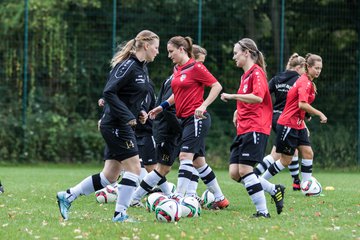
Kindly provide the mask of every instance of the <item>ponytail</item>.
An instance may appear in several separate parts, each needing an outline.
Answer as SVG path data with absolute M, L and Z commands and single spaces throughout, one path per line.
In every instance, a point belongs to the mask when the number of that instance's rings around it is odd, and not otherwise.
M 114 55 L 110 62 L 111 67 L 113 68 L 120 62 L 124 61 L 124 60 L 129 58 L 130 56 L 135 54 L 137 50 L 138 50 L 144 46 L 145 42 L 150 42 L 154 40 L 155 39 L 159 39 L 158 35 L 157 35 L 151 31 L 147 30 L 144 30 L 137 34 L 135 38 L 125 43 L 121 44 L 118 48 L 118 50 Z
M 181 47 L 183 47 L 187 54 L 189 58 L 194 58 L 193 49 L 192 44 L 193 46 L 193 42 L 191 38 L 187 36 L 188 37 L 176 36 L 174 37 L 172 37 L 168 42 L 168 44 L 170 44 L 174 45 L 177 49 Z

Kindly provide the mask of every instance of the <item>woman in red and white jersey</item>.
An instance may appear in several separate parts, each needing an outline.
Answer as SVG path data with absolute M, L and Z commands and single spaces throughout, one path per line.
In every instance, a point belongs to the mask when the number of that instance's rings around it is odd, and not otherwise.
M 306 112 L 312 115 L 319 116 L 321 123 L 327 123 L 327 117 L 322 112 L 311 106 L 311 104 L 315 99 L 316 91 L 316 87 L 314 83 L 314 79 L 318 78 L 322 69 L 322 58 L 319 56 L 314 54 L 308 53 L 305 58 L 306 60 L 306 71 L 295 83 L 288 93 L 285 107 L 277 122 L 276 152 L 281 153 L 281 158 L 270 166 L 268 170 L 264 173 L 263 177 L 267 179 L 275 175 L 290 164 L 295 151 L 297 148 L 302 158 L 301 168 L 302 178 L 302 182 L 309 180 L 312 177 L 313 153 L 304 121 Z
M 176 197 L 184 197 L 194 174 L 198 174 L 193 165 L 193 159 L 199 156 L 205 156 L 205 139 L 211 124 L 211 119 L 210 114 L 206 111 L 208 106 L 216 99 L 222 89 L 221 85 L 217 80 L 207 69 L 201 62 L 196 62 L 193 56 L 192 41 L 190 37 L 175 36 L 170 39 L 167 44 L 168 56 L 175 65 L 171 85 L 173 93 L 172 96 L 162 103 L 156 108 L 149 112 L 150 118 L 154 118 L 157 114 L 173 104 L 175 104 L 176 112 L 177 117 L 181 120 L 182 132 L 182 142 L 179 157 L 180 163 L 178 177 Z M 215 201 L 214 208 L 225 208 L 229 205 L 229 201 L 223 195 L 217 181 L 214 173 L 204 160 L 205 165 L 201 167 L 202 171 L 199 173 L 207 187 L 215 194 Z M 210 92 L 204 101 L 204 91 L 205 87 L 210 87 Z
M 237 100 L 237 110 L 234 112 L 233 121 L 237 129 L 237 135 L 231 147 L 231 152 L 229 168 L 229 173 L 232 179 L 239 182 L 243 181 L 247 191 L 258 211 L 252 216 L 270 218 L 267 207 L 264 190 L 270 193 L 275 201 L 278 214 L 282 211 L 283 205 L 284 187 L 281 185 L 274 185 L 254 173 L 254 166 L 262 161 L 265 152 L 266 146 L 272 123 L 272 103 L 265 72 L 265 63 L 263 55 L 258 49 L 256 43 L 251 39 L 245 38 L 234 44 L 234 54 L 233 58 L 237 66 L 245 71 L 241 78 L 240 85 L 237 94 L 231 94 L 225 93 L 221 94 L 221 99 L 226 102 L 229 100 Z

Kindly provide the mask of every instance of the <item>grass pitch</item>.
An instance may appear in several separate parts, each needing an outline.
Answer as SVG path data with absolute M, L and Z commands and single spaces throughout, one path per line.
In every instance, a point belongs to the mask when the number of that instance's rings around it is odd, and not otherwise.
M 216 175 L 224 193 L 230 201 L 229 208 L 219 211 L 203 210 L 199 218 L 183 218 L 177 223 L 161 223 L 156 221 L 153 213 L 148 213 L 145 209 L 129 208 L 128 214 L 139 219 L 140 223 L 112 223 L 111 219 L 114 211 L 115 204 L 98 204 L 93 194 L 86 197 L 82 196 L 72 204 L 69 221 L 64 222 L 60 216 L 55 196 L 57 191 L 63 190 L 76 184 L 84 178 L 101 170 L 102 166 L 52 166 L 0 167 L 0 178 L 5 188 L 5 193 L 0 195 L 0 239 L 152 239 L 291 239 L 360 239 L 360 181 L 359 172 L 346 173 L 340 172 L 322 172 L 315 168 L 314 175 L 323 186 L 323 195 L 319 197 L 305 197 L 299 192 L 292 191 L 290 174 L 285 171 L 272 179 L 272 183 L 282 183 L 287 187 L 285 197 L 285 206 L 282 215 L 276 215 L 275 205 L 270 203 L 270 196 L 267 194 L 268 206 L 272 219 L 254 219 L 249 217 L 256 211 L 243 186 L 231 180 L 225 170 L 215 170 Z M 173 170 L 167 179 L 176 184 L 176 170 Z M 199 196 L 205 189 L 205 185 L 200 182 L 198 192 Z M 326 186 L 332 186 L 336 189 L 332 191 L 324 190 Z

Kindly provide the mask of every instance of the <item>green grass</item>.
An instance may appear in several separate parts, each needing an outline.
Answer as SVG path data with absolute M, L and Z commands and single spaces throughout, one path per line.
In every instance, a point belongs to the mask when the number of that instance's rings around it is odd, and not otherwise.
M 224 193 L 232 204 L 226 210 L 218 211 L 203 210 L 200 218 L 182 219 L 177 223 L 162 223 L 156 222 L 154 214 L 142 209 L 129 208 L 128 213 L 139 219 L 141 223 L 111 223 L 115 204 L 97 204 L 94 195 L 79 198 L 73 203 L 69 221 L 63 222 L 60 216 L 55 197 L 57 191 L 62 190 L 74 185 L 87 176 L 99 171 L 100 167 L 58 166 L 10 167 L 0 167 L 0 178 L 5 188 L 5 193 L 0 196 L 0 239 L 149 239 L 313 239 L 360 239 L 360 178 L 358 172 L 347 173 L 341 172 L 322 172 L 315 169 L 315 176 L 321 183 L 323 187 L 334 186 L 335 191 L 323 191 L 323 196 L 317 197 L 304 197 L 301 193 L 291 191 L 291 178 L 287 172 L 280 174 L 271 180 L 282 183 L 287 187 L 284 212 L 280 215 L 276 214 L 275 205 L 270 203 L 270 198 L 267 194 L 268 206 L 272 219 L 253 219 L 249 217 L 256 211 L 243 186 L 230 180 L 226 171 L 216 171 L 218 179 Z M 176 183 L 176 174 L 173 169 L 169 177 L 170 181 Z M 197 194 L 201 194 L 206 188 L 201 182 Z

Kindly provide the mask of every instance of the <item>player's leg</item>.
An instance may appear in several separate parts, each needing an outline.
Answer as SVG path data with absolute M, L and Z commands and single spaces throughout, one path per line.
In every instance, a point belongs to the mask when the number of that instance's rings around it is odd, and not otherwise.
M 253 215 L 256 217 L 263 217 L 267 218 L 270 217 L 267 207 L 266 202 L 264 191 L 260 182 L 257 176 L 253 171 L 254 167 L 261 159 L 263 155 L 256 161 L 250 159 L 255 157 L 251 154 L 247 154 L 245 157 L 242 153 L 252 149 L 254 145 L 254 138 L 251 133 L 239 135 L 235 138 L 231 147 L 231 151 L 229 165 L 229 171 L 230 177 L 234 180 L 238 182 L 243 182 L 244 185 L 252 201 L 255 206 L 257 212 Z M 255 140 L 259 140 L 255 135 Z M 258 151 L 258 149 L 255 150 Z
M 262 175 L 264 179 L 269 179 L 277 174 L 290 164 L 296 148 L 298 145 L 298 139 L 299 131 L 295 129 L 292 129 L 288 127 L 278 124 L 277 127 L 276 148 L 276 152 L 281 153 L 281 155 L 280 159 L 276 161 L 265 171 L 263 175 Z
M 293 190 L 296 191 L 300 190 L 300 186 L 299 169 L 299 160 L 298 151 L 296 150 L 294 155 L 292 159 L 292 161 L 288 167 L 289 169 L 289 171 L 293 180 Z
M 115 184 L 119 176 L 121 169 L 121 165 L 119 161 L 113 160 L 106 160 L 102 172 L 89 176 L 73 187 L 70 188 L 65 191 L 57 192 L 57 198 L 59 207 L 62 217 L 66 220 L 69 218 L 68 213 L 72 203 L 76 198 L 82 195 L 88 195 L 92 193 L 105 187 L 110 184 Z
M 210 209 L 223 209 L 229 206 L 229 201 L 225 197 L 219 185 L 215 174 L 211 167 L 206 163 L 205 157 L 201 156 L 198 156 L 194 162 L 194 166 L 199 174 L 200 177 L 209 190 L 209 191 L 213 193 L 215 198 L 215 202 L 211 205 Z
M 130 206 L 142 206 L 140 200 L 147 194 L 151 192 L 153 188 L 157 185 L 165 195 L 170 196 L 171 194 L 171 190 L 169 187 L 165 176 L 169 173 L 174 162 L 178 154 L 178 147 L 174 145 L 170 138 L 165 141 L 158 144 L 156 150 L 156 156 L 155 156 L 157 163 L 156 168 L 147 175 L 141 182 L 139 186 L 136 190 L 134 194 L 134 199 Z
M 302 145 L 298 147 L 298 149 L 300 153 L 303 158 L 301 164 L 301 168 L 302 182 L 307 181 L 311 178 L 312 174 L 313 158 L 314 154 L 312 149 L 311 146 L 306 145 Z
M 113 220 L 114 222 L 135 221 L 127 215 L 127 210 L 131 202 L 133 197 L 133 193 L 134 193 L 138 185 L 139 178 L 140 172 L 140 164 L 139 155 L 134 156 L 121 161 L 121 168 L 123 168 L 125 172 L 122 177 L 121 181 L 118 184 L 118 196 L 115 208 L 115 211 Z

